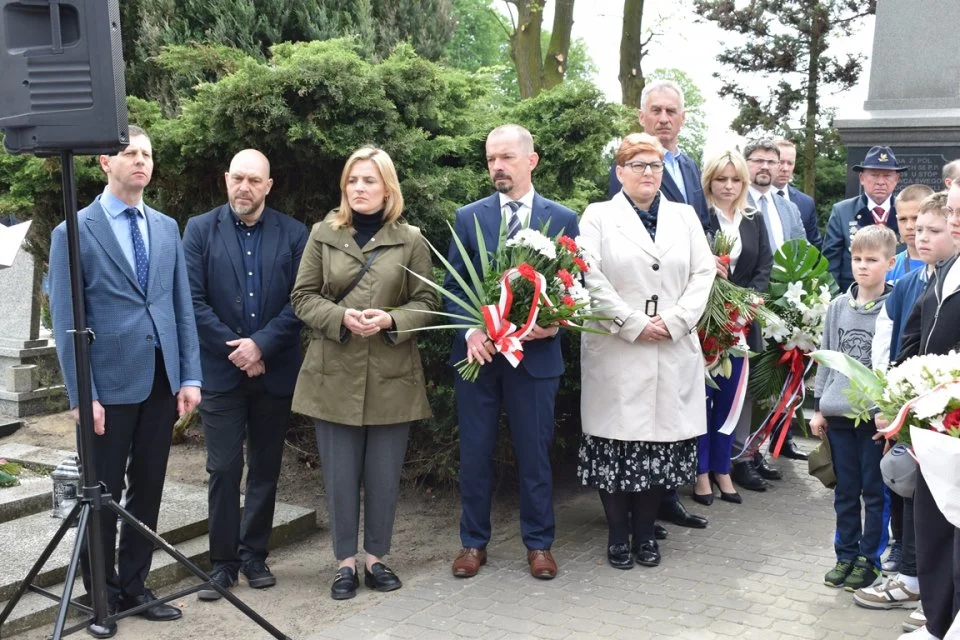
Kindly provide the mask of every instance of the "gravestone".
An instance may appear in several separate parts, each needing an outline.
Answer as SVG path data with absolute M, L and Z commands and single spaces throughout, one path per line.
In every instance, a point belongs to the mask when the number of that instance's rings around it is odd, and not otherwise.
M 65 409 L 67 404 L 53 341 L 40 337 L 40 276 L 32 255 L 25 250 L 21 250 L 10 268 L 0 270 L 0 424 L 10 423 L 16 418 Z
M 879 0 L 877 5 L 868 94 L 862 108 L 842 111 L 834 123 L 848 151 L 848 169 L 861 162 L 870 147 L 880 145 L 891 146 L 899 162 L 907 167 L 898 186 L 902 187 L 914 183 L 926 184 L 936 191 L 943 190 L 942 169 L 947 162 L 960 157 L 960 53 L 957 46 L 957 22 L 960 17 L 960 4 L 953 0 Z M 860 193 L 857 173 L 848 171 L 847 198 Z

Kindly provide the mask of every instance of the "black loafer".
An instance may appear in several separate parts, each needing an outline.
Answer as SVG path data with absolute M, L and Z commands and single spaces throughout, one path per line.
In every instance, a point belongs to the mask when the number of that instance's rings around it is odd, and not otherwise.
M 680 526 L 695 528 L 705 528 L 709 525 L 706 518 L 689 513 L 679 501 L 666 504 L 661 504 L 658 515 L 659 519 L 668 521 Z
M 336 573 L 335 578 L 331 587 L 331 597 L 335 600 L 343 600 L 355 597 L 359 586 L 359 580 L 354 569 L 347 567 L 341 567 Z
M 271 587 L 275 585 L 277 581 L 276 578 L 264 561 L 260 559 L 251 559 L 243 564 L 241 571 L 247 579 L 248 584 L 251 588 L 260 589 Z
M 236 585 L 237 581 L 228 568 L 224 567 L 219 567 L 210 572 L 211 583 L 217 585 L 226 590 L 228 590 Z M 215 601 L 221 599 L 221 592 L 210 586 L 202 589 L 197 592 L 198 599 L 202 601 Z
M 634 558 L 637 564 L 649 567 L 655 567 L 659 565 L 661 558 L 658 545 L 655 540 L 649 540 L 645 541 L 641 541 L 637 547 L 633 550 Z
M 767 491 L 767 484 L 764 480 L 758 473 L 751 462 L 743 461 L 734 463 L 731 472 L 731 479 L 742 488 L 753 491 L 762 492 Z
M 795 442 L 792 440 L 787 440 L 781 450 L 780 455 L 789 459 L 804 461 L 808 460 L 808 454 L 799 449 Z
M 162 603 L 157 603 L 138 614 L 141 617 L 150 621 L 172 621 L 182 618 L 182 611 L 178 608 L 168 604 Z M 125 597 L 122 602 L 123 608 L 128 609 L 158 600 L 151 590 L 145 589 L 141 595 L 133 597 Z
M 778 480 L 782 479 L 782 474 L 779 470 L 774 468 L 769 465 L 763 455 L 758 452 L 754 457 L 754 468 L 761 477 L 767 480 Z
M 608 562 L 613 568 L 626 570 L 627 569 L 632 569 L 634 565 L 634 561 L 631 552 L 630 546 L 626 543 L 609 546 L 607 556 Z
M 668 532 L 666 528 L 659 524 L 654 524 L 654 529 L 655 539 L 660 540 L 665 540 L 668 536 Z
M 87 630 L 88 634 L 95 638 L 110 638 L 116 635 L 118 628 L 116 620 L 102 625 L 94 623 L 88 625 Z M 107 615 L 110 616 L 116 615 L 119 609 L 116 603 L 108 603 Z
M 365 566 L 364 583 L 366 587 L 382 592 L 387 592 L 402 588 L 402 583 L 393 571 L 380 561 L 373 564 L 369 570 Z

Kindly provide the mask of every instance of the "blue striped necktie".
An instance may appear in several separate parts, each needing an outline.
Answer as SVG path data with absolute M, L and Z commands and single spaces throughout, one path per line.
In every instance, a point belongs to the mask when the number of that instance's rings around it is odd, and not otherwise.
M 144 240 L 138 225 L 138 217 L 141 213 L 135 208 L 128 208 L 124 211 L 128 218 L 130 225 L 130 230 L 134 253 L 134 260 L 137 279 L 143 291 L 146 292 L 147 286 L 149 264 Z
M 519 217 L 517 213 L 522 205 L 522 203 L 518 201 L 508 201 L 505 206 L 510 209 L 510 215 L 508 220 L 507 235 L 508 239 L 512 237 L 521 229 L 522 225 Z

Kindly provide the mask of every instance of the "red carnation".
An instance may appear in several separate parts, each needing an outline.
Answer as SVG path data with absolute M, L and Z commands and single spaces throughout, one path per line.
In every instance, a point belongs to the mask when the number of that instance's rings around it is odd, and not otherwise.
M 574 240 L 568 236 L 564 235 L 558 239 L 558 243 L 573 253 L 578 253 L 578 247 Z
M 568 270 L 564 269 L 559 269 L 557 272 L 557 276 L 562 282 L 566 288 L 570 288 L 574 285 L 574 281 L 573 277 Z
M 960 427 L 960 408 L 958 408 L 946 414 L 943 421 L 944 426 L 946 429 L 950 429 Z
M 573 260 L 576 265 L 582 272 L 587 273 L 589 270 L 588 266 L 585 261 L 578 256 L 574 256 Z
M 729 266 L 731 260 L 729 255 L 721 255 L 717 257 L 721 260 L 719 261 L 728 266 Z
M 518 272 L 526 279 L 531 282 L 534 282 L 536 278 L 536 270 L 532 266 L 527 263 L 521 263 L 517 268 Z
M 562 299 L 563 303 L 567 306 L 572 307 L 576 306 L 576 302 L 572 296 L 568 295 L 564 295 Z
M 703 341 L 703 350 L 710 354 L 716 353 L 719 347 L 719 341 L 715 336 L 711 335 L 706 337 Z

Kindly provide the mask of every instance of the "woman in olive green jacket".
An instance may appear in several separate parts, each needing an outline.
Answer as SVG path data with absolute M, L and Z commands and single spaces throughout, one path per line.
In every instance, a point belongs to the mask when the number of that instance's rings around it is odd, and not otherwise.
M 310 328 L 312 335 L 293 396 L 293 410 L 314 418 L 325 483 L 334 549 L 339 565 L 330 593 L 335 600 L 353 597 L 359 585 L 356 562 L 361 480 L 364 486 L 364 515 L 365 585 L 382 592 L 400 588 L 401 581 L 380 559 L 389 552 L 400 477 L 411 422 L 431 416 L 414 330 L 426 326 L 439 304 L 433 289 L 409 272 L 432 278 L 430 251 L 418 228 L 402 223 L 403 200 L 394 164 L 383 150 L 364 146 L 350 156 L 341 177 L 341 207 L 313 226 L 291 296 L 296 315 Z

